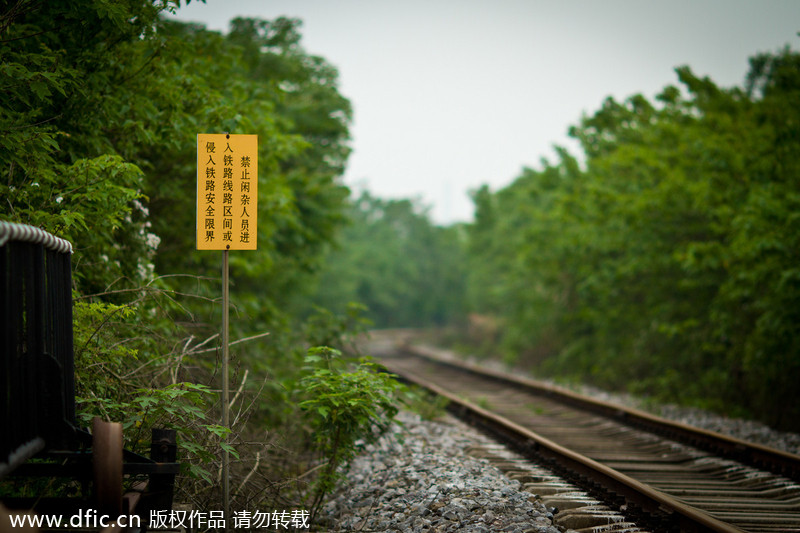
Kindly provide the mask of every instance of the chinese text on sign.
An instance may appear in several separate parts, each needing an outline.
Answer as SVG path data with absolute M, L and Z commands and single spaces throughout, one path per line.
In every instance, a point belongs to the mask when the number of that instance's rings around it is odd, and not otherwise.
M 257 246 L 257 195 L 258 173 L 257 135 L 197 134 L 197 250 L 255 250 Z

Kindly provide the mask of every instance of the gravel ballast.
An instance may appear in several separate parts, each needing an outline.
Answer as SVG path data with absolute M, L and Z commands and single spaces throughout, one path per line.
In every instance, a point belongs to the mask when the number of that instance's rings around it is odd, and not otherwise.
M 470 450 L 490 442 L 489 438 L 449 415 L 435 421 L 424 421 L 414 413 L 402 412 L 398 416 L 399 424 L 395 424 L 374 443 L 364 447 L 363 453 L 353 461 L 346 480 L 326 505 L 324 511 L 326 531 L 441 533 L 455 532 L 478 533 L 502 532 L 517 533 L 561 533 L 572 531 L 557 527 L 553 520 L 557 510 L 544 505 L 537 496 L 524 490 L 518 481 L 509 479 L 488 460 L 470 455 Z M 756 422 L 724 418 L 699 410 L 664 406 L 663 411 L 669 418 L 789 450 L 795 449 L 800 439 L 799 435 L 776 432 Z M 635 404 L 635 399 L 614 398 L 622 403 Z
M 326 505 L 324 513 L 328 531 L 388 532 L 393 531 L 420 533 L 467 532 L 563 533 L 565 529 L 554 526 L 552 508 L 548 509 L 536 496 L 523 490 L 519 482 L 508 478 L 487 460 L 470 455 L 468 450 L 490 440 L 463 423 L 449 416 L 437 421 L 424 421 L 414 414 L 403 411 L 398 417 L 402 425 L 395 425 L 375 443 L 365 447 L 364 452 L 352 464 L 345 483 Z M 581 386 L 577 392 L 630 407 L 641 408 L 667 418 L 796 454 L 800 454 L 800 435 L 775 431 L 757 422 L 723 417 L 701 410 L 668 405 L 655 407 L 629 395 L 609 393 Z M 509 370 L 490 363 L 498 370 Z
M 391 531 L 444 533 L 449 532 L 481 533 L 496 532 L 523 533 L 559 533 L 559 529 L 552 525 L 553 513 L 529 493 L 521 490 L 519 481 L 510 480 L 486 460 L 470 456 L 466 451 L 477 442 L 485 442 L 486 438 L 449 416 L 439 421 L 424 421 L 414 414 L 403 412 L 398 417 L 403 425 L 395 425 L 375 443 L 367 446 L 364 453 L 353 462 L 344 485 L 326 506 L 325 511 L 331 531 L 387 532 Z

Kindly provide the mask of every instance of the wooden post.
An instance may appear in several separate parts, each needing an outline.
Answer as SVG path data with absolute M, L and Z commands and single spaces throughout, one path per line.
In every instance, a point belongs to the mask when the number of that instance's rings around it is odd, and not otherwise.
M 93 420 L 92 451 L 92 459 L 95 495 L 99 513 L 107 514 L 113 518 L 122 513 L 123 477 L 123 438 L 122 425 L 118 423 L 106 422 L 96 416 Z

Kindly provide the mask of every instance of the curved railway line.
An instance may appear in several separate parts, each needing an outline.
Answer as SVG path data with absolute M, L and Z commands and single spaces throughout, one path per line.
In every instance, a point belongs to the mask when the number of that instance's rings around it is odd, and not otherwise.
M 800 532 L 800 456 L 790 454 L 667 420 L 636 410 L 588 398 L 550 385 L 441 358 L 431 349 L 407 346 L 380 360 L 387 369 L 407 380 L 448 398 L 450 410 L 469 422 L 490 432 L 528 457 L 541 462 L 616 507 L 636 516 L 638 521 L 655 531 L 776 532 Z

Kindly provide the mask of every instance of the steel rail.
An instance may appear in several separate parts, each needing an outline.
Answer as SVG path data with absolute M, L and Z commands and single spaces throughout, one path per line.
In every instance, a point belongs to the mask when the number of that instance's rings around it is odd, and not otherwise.
M 800 456 L 733 437 L 670 420 L 636 409 L 591 398 L 557 386 L 527 378 L 481 367 L 467 362 L 445 359 L 437 355 L 435 349 L 427 347 L 406 345 L 401 350 L 436 363 L 448 366 L 505 384 L 511 384 L 527 392 L 545 396 L 582 409 L 588 410 L 605 417 L 615 419 L 631 426 L 675 439 L 686 444 L 709 451 L 726 458 L 778 474 L 800 482 Z
M 683 532 L 743 533 L 742 529 L 723 522 L 697 509 L 689 506 L 653 488 L 587 457 L 566 448 L 544 437 L 501 416 L 480 407 L 449 392 L 417 374 L 394 367 L 390 361 L 382 360 L 381 364 L 390 371 L 448 400 L 449 408 L 462 417 L 510 440 L 522 451 L 550 459 L 585 479 L 590 479 L 600 484 L 606 490 L 624 498 L 627 502 L 659 520 L 668 520 Z

